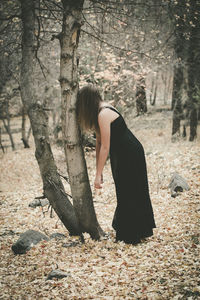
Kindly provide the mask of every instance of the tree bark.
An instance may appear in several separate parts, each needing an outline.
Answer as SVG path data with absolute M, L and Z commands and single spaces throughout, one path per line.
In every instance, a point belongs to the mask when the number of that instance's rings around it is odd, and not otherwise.
M 146 91 L 146 86 L 145 79 L 143 76 L 138 83 L 136 90 L 136 105 L 137 115 L 146 113 L 147 112 L 147 108 Z
M 62 103 L 62 124 L 63 138 L 68 171 L 74 207 L 80 224 L 81 231 L 89 233 L 93 239 L 99 239 L 103 232 L 98 223 L 94 209 L 92 196 L 83 149 L 81 143 L 80 133 L 77 124 L 75 109 L 76 107 L 76 98 L 78 89 L 77 66 L 77 50 L 79 39 L 80 29 L 82 22 L 81 14 L 82 14 L 83 1 L 73 0 L 62 0 L 63 6 L 63 21 L 62 32 L 60 36 L 61 57 L 60 58 L 60 79 Z
M 78 222 L 74 209 L 66 194 L 61 180 L 58 174 L 57 169 L 51 149 L 49 140 L 48 123 L 48 119 L 41 102 L 36 99 L 34 83 L 34 70 L 36 65 L 35 48 L 35 38 L 34 34 L 35 28 L 35 0 L 21 0 L 21 11 L 23 31 L 22 38 L 22 54 L 21 75 L 20 82 L 22 100 L 29 117 L 34 138 L 36 150 L 35 154 L 38 162 L 43 183 L 44 194 L 48 199 L 50 203 L 61 220 L 70 233 L 74 235 L 80 235 L 81 231 Z
M 186 26 L 183 15 L 183 12 L 178 5 L 172 4 L 171 8 L 169 12 L 172 18 L 172 21 L 174 25 L 174 35 L 175 33 L 174 42 L 174 49 L 176 56 L 176 61 L 174 67 L 173 89 L 172 92 L 172 108 L 173 112 L 172 133 L 172 139 L 175 134 L 180 135 L 180 122 L 183 117 L 182 93 L 184 85 L 184 75 L 185 61 L 187 53 L 187 50 L 185 36 L 185 32 Z M 183 0 L 183 7 L 185 4 L 185 0 Z M 178 14 L 179 18 L 175 18 Z
M 156 101 L 157 93 L 157 79 L 158 75 L 157 74 L 159 73 L 156 73 L 156 74 L 155 78 L 153 74 L 152 79 L 152 84 L 151 88 L 150 103 L 153 107 L 154 106 Z
M 29 130 L 26 136 L 26 114 L 25 109 L 23 104 L 22 111 L 22 138 L 21 138 L 24 145 L 24 148 L 30 148 L 28 141 L 30 135 L 29 134 Z
M 172 103 L 172 108 L 174 108 L 173 117 L 173 122 L 172 135 L 179 131 L 180 127 L 180 121 L 182 112 L 181 95 L 185 72 L 186 72 L 188 81 L 187 86 L 187 90 L 188 98 L 186 103 L 187 105 L 187 116 L 189 116 L 190 128 L 190 135 L 189 140 L 193 141 L 197 135 L 198 107 L 198 100 L 200 88 L 200 83 L 199 79 L 200 73 L 200 56 L 199 52 L 200 42 L 200 33 L 199 29 L 200 15 L 200 5 L 199 1 L 193 0 L 185 1 L 187 0 L 182 0 L 181 5 L 172 5 L 171 7 L 172 21 L 174 22 L 175 42 L 175 50 L 177 58 L 177 64 L 174 76 L 173 96 Z
M 200 105 L 200 101 L 198 104 L 200 92 L 200 51 L 199 53 L 200 45 L 200 31 L 199 27 L 200 21 L 200 3 L 195 0 L 190 0 L 190 14 L 189 18 L 191 26 L 190 27 L 190 35 L 188 51 L 188 62 L 187 60 L 188 68 L 188 103 L 190 127 L 190 135 L 189 140 L 192 141 L 197 137 L 198 109 Z
M 173 115 L 172 130 L 172 136 L 176 134 L 180 134 L 180 122 L 182 118 L 183 111 L 182 102 L 182 96 L 183 76 L 183 66 L 181 65 L 176 65 L 174 69 L 174 79 L 173 83 L 172 102 Z
M 5 128 L 8 134 L 11 144 L 12 149 L 14 152 L 15 148 L 15 145 L 14 140 L 12 134 L 10 123 L 10 119 L 9 106 L 9 102 L 10 98 L 9 98 L 5 100 L 5 119 L 3 116 L 2 120 Z M 7 125 L 6 123 L 7 120 Z
M 0 129 L 0 146 L 4 154 L 5 152 L 2 142 L 2 138 L 1 131 L 1 126 Z

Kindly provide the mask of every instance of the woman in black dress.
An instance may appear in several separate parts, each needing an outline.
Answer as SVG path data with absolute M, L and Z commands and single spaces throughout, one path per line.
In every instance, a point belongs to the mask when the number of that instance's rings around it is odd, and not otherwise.
M 127 127 L 123 118 L 119 112 L 113 107 L 103 102 L 99 92 L 94 86 L 88 85 L 79 90 L 77 101 L 77 115 L 80 126 L 85 130 L 95 130 L 96 134 L 96 175 L 94 183 L 94 187 L 98 189 L 102 188 L 103 178 L 102 174 L 105 163 L 110 151 L 111 168 L 116 190 L 117 200 L 117 205 L 112 225 L 116 232 L 116 240 L 134 244 L 138 243 L 142 239 L 153 235 L 152 229 L 156 227 L 149 193 L 145 157 L 143 147 L 137 139 Z

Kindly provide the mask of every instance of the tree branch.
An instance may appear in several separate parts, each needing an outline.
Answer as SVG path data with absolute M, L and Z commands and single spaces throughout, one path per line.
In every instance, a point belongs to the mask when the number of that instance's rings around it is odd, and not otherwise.
M 142 55 L 148 58 L 152 59 L 152 57 L 151 57 L 145 53 L 143 52 L 141 52 L 135 51 L 131 49 L 127 49 L 116 46 L 104 40 L 99 37 L 94 35 L 94 34 L 88 32 L 82 29 L 81 30 L 81 31 L 90 36 L 91 36 L 96 39 L 112 48 L 125 52 L 131 52 L 133 54 L 137 54 Z

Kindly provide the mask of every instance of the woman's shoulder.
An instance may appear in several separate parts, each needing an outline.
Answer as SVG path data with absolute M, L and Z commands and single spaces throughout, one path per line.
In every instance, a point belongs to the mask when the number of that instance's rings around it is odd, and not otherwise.
M 110 123 L 118 117 L 119 117 L 119 114 L 113 106 L 109 105 L 106 102 L 105 106 L 103 103 L 102 106 L 100 108 L 98 116 L 98 120 L 103 122 L 110 122 Z
M 111 105 L 105 102 L 103 102 L 100 107 L 99 109 L 99 113 L 103 111 L 115 110 L 115 108 Z
M 112 111 L 110 110 L 108 106 L 101 106 L 99 109 L 98 117 L 99 115 L 99 117 L 104 116 L 110 115 Z

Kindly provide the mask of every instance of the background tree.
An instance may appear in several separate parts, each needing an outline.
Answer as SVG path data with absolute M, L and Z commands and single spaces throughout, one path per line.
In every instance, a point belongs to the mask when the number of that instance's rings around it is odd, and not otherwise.
M 14 103 L 13 99 L 14 99 L 17 93 L 17 71 L 19 68 L 19 31 L 19 7 L 15 3 L 11 1 L 7 2 L 8 1 L 2 0 L 0 7 L 0 36 L 1 34 L 0 43 L 0 101 L 0 117 L 3 123 L 5 129 L 9 137 L 11 144 L 13 150 L 15 150 L 15 145 L 14 140 L 11 129 L 11 108 Z
M 200 106 L 200 79 L 199 81 L 200 75 L 200 55 L 199 51 L 200 47 L 200 1 L 191 0 L 189 3 L 189 28 L 188 32 L 189 38 L 188 54 L 187 58 L 188 72 L 188 108 L 190 124 L 190 135 L 189 140 L 192 141 L 197 137 L 197 130 L 198 114 Z
M 172 135 L 177 133 L 180 134 L 180 123 L 181 119 L 188 118 L 190 123 L 190 135 L 189 140 L 193 141 L 196 136 L 198 114 L 199 84 L 198 76 L 199 74 L 199 51 L 196 49 L 199 49 L 199 24 L 200 20 L 199 5 L 198 1 L 188 0 L 183 1 L 171 1 L 169 6 L 171 18 L 174 25 L 174 48 L 177 60 L 174 69 L 173 98 L 172 102 L 173 116 Z M 186 95 L 186 99 L 184 102 L 184 91 Z M 184 115 L 184 107 L 186 112 Z

